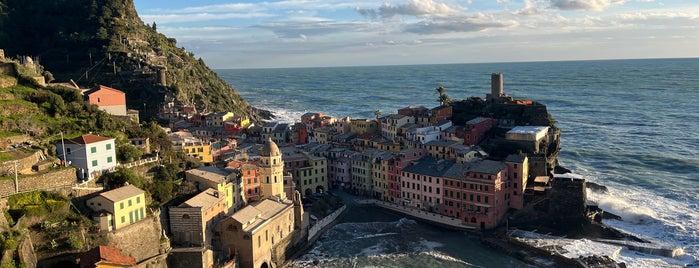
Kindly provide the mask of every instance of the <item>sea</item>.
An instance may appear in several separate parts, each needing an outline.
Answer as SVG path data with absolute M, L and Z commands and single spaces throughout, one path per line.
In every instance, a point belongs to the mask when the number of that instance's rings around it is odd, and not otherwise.
M 588 198 L 605 210 L 621 216 L 622 220 L 604 220 L 605 224 L 634 235 L 681 248 L 681 254 L 673 259 L 624 249 L 608 252 L 590 242 L 561 245 L 581 255 L 608 255 L 633 267 L 672 267 L 699 266 L 699 70 L 699 58 L 683 59 L 649 59 L 428 65 L 392 66 L 215 70 L 219 75 L 228 82 L 253 106 L 272 111 L 280 122 L 298 122 L 305 112 L 317 112 L 337 117 L 374 118 L 374 110 L 380 110 L 385 116 L 410 105 L 420 105 L 431 108 L 439 105 L 436 87 L 443 86 L 452 100 L 486 96 L 490 91 L 490 73 L 503 73 L 505 93 L 517 99 L 528 99 L 544 103 L 562 130 L 560 164 L 589 181 L 606 186 L 607 192 L 588 191 Z M 361 208 L 326 232 L 309 250 L 294 263 L 294 267 L 522 267 L 527 265 L 516 259 L 481 245 L 477 237 L 461 232 L 449 231 L 372 208 Z

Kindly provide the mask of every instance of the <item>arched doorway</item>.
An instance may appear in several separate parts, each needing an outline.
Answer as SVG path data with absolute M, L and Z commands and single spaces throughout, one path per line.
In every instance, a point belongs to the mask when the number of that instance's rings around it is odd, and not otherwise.
M 313 193 L 311 189 L 309 188 L 305 190 L 304 194 L 308 196 L 312 195 Z
M 317 186 L 315 190 L 317 194 L 318 193 L 323 193 L 324 191 L 324 187 L 319 185 L 320 186 Z
M 267 262 L 263 262 L 260 267 L 261 268 L 269 268 L 269 266 Z

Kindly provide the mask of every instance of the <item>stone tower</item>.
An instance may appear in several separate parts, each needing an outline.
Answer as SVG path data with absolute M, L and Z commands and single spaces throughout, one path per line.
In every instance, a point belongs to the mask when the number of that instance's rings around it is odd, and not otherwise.
M 502 73 L 493 73 L 491 76 L 491 93 L 490 97 L 494 99 L 498 98 L 503 95 L 504 95 L 504 89 L 503 82 L 504 78 Z
M 266 198 L 276 196 L 284 200 L 286 199 L 286 194 L 284 190 L 284 186 L 283 173 L 284 165 L 281 152 L 275 142 L 269 138 L 262 148 L 260 156 L 261 156 L 260 167 L 261 190 L 262 198 Z

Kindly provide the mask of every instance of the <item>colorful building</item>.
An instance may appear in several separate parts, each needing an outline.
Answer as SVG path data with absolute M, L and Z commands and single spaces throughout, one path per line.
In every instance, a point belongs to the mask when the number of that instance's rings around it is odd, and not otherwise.
M 231 213 L 239 209 L 244 205 L 242 193 L 242 182 L 237 178 L 237 174 L 231 171 L 210 166 L 206 166 L 185 171 L 185 179 L 190 182 L 195 184 L 199 191 L 205 191 L 209 188 L 216 190 L 219 194 L 225 198 L 226 206 L 226 213 Z
M 84 97 L 85 101 L 91 104 L 97 105 L 100 109 L 110 114 L 121 116 L 127 116 L 126 100 L 125 93 L 119 90 L 110 87 L 99 85 L 82 93 Z
M 503 162 L 488 160 L 478 161 L 478 162 L 454 164 L 445 175 L 443 196 L 444 200 L 443 213 L 448 216 L 460 218 L 463 224 L 484 229 L 489 229 L 497 226 L 504 216 L 508 208 L 510 188 L 509 174 L 507 165 Z
M 443 176 L 449 170 L 453 164 L 451 161 L 432 157 L 424 157 L 413 164 L 408 166 L 403 169 L 400 180 L 401 184 L 402 198 L 402 204 L 437 213 L 442 210 L 443 189 Z
M 227 211 L 225 196 L 221 194 L 216 190 L 212 188 L 208 188 L 177 206 L 169 208 L 170 231 L 172 235 L 170 238 L 173 244 L 184 246 L 210 246 L 215 226 L 219 220 L 223 218 Z
M 86 201 L 87 206 L 97 213 L 94 218 L 98 221 L 101 230 L 106 230 L 108 231 L 117 230 L 145 218 L 146 214 L 145 207 L 146 207 L 145 192 L 133 185 L 127 185 L 122 187 L 101 193 L 95 197 L 91 198 Z
M 57 157 L 66 163 L 78 168 L 78 178 L 87 180 L 91 179 L 105 171 L 111 170 L 117 167 L 115 142 L 115 138 L 104 137 L 90 134 L 86 134 L 75 138 L 67 140 L 59 141 L 55 143 Z

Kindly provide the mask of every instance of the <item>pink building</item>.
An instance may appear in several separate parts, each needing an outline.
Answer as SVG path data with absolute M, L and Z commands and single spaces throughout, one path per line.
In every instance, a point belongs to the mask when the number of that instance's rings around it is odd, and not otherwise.
M 119 90 L 110 87 L 99 85 L 98 86 L 83 92 L 84 99 L 89 103 L 99 106 L 100 109 L 110 114 L 124 116 L 128 115 L 127 114 L 126 102 L 125 93 Z
M 388 201 L 397 203 L 401 202 L 402 198 L 401 176 L 403 169 L 413 162 L 423 157 L 425 154 L 424 150 L 420 149 L 404 149 L 397 153 L 393 158 L 389 159 L 388 164 Z
M 448 216 L 461 218 L 463 224 L 485 229 L 489 229 L 497 226 L 509 208 L 507 197 L 511 190 L 506 187 L 510 183 L 508 169 L 506 163 L 490 160 L 485 160 L 478 162 L 456 164 L 445 174 L 443 195 L 444 203 L 442 213 Z
M 244 185 L 243 190 L 245 195 L 245 199 L 248 203 L 251 202 L 260 200 L 261 194 L 261 182 L 259 178 L 259 167 L 257 163 L 252 161 L 248 162 L 238 161 L 232 161 L 227 164 L 227 167 L 231 168 L 235 168 L 239 170 Z
M 403 169 L 400 180 L 403 200 L 401 202 L 403 205 L 410 206 L 434 212 L 438 212 L 442 211 L 443 187 L 443 175 L 452 167 L 453 163 L 447 160 L 430 157 L 423 157 L 414 164 L 408 166 Z

